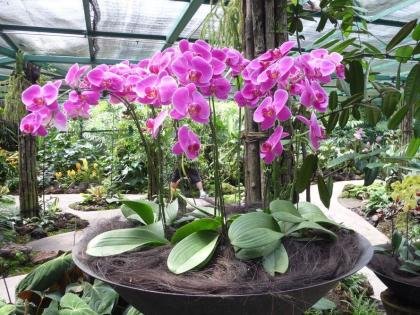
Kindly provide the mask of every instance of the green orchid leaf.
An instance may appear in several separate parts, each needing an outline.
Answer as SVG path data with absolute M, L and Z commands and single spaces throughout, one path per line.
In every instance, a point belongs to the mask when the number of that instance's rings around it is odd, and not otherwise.
M 272 214 L 273 218 L 277 221 L 293 223 L 299 223 L 304 221 L 306 220 L 299 215 L 300 214 L 296 215 L 286 212 L 276 212 Z
M 287 212 L 295 215 L 299 215 L 299 214 L 295 206 L 291 201 L 287 200 L 281 200 L 277 199 L 272 201 L 271 200 L 269 207 L 271 213 L 280 212 Z
M 278 246 L 279 242 L 280 241 L 276 240 L 272 242 L 263 246 L 254 248 L 249 248 L 245 249 L 245 248 L 234 247 L 235 251 L 235 255 L 237 259 L 243 260 L 256 259 L 254 258 L 262 257 L 268 255 L 274 251 Z
M 406 105 L 400 107 L 390 118 L 387 125 L 388 129 L 393 129 L 393 130 L 397 129 L 407 113 L 409 109 L 410 108 Z
M 337 235 L 333 232 L 323 227 L 319 224 L 311 221 L 304 221 L 289 230 L 288 229 L 287 235 L 289 235 L 295 232 L 308 229 L 311 230 L 328 234 L 330 236 L 334 239 L 336 239 Z
M 159 206 L 155 203 L 150 201 L 142 200 L 135 201 L 131 200 L 124 200 L 120 201 L 122 202 L 124 210 L 122 209 L 123 214 L 127 217 L 128 216 L 126 215 L 130 213 L 126 206 L 134 212 L 130 215 L 131 217 L 134 213 L 138 215 L 145 224 L 150 224 L 154 222 L 157 215 L 159 211 Z
M 416 137 L 418 138 L 412 138 L 407 148 L 406 152 L 406 156 L 410 158 L 413 158 L 417 153 L 419 149 L 420 145 L 420 137 Z
M 169 225 L 173 223 L 177 217 L 178 213 L 178 201 L 176 200 L 174 200 L 165 207 L 164 211 L 166 220 L 166 224 Z
M 189 235 L 176 244 L 171 251 L 168 257 L 167 264 L 169 270 L 176 274 L 180 274 L 205 264 L 211 257 L 217 245 L 219 237 L 219 233 L 207 230 L 202 230 Z
M 245 231 L 251 230 L 257 228 L 265 228 L 270 229 L 274 231 L 278 230 L 277 224 L 271 215 L 263 212 L 251 212 L 242 215 L 233 221 L 233 222 L 230 226 L 228 233 L 229 238 L 231 242 L 241 235 Z
M 270 254 L 263 257 L 263 266 L 266 272 L 273 276 L 277 273 L 284 273 L 287 271 L 289 264 L 289 260 L 288 255 L 285 248 L 281 242 L 279 242 L 279 246 L 271 253 Z
M 236 247 L 246 249 L 262 247 L 282 238 L 284 234 L 267 228 L 255 228 L 250 230 L 243 230 L 235 239 L 231 240 L 231 244 Z
M 420 93 L 419 89 L 420 83 L 420 63 L 416 63 L 410 71 L 407 77 L 404 91 L 404 95 L 405 105 L 409 107 L 414 106 L 420 107 L 420 106 L 417 105 L 420 104 Z
M 298 204 L 298 210 L 302 217 L 308 220 L 313 222 L 322 224 L 325 223 L 330 225 L 341 226 L 335 222 L 327 217 L 318 206 L 308 202 L 301 202 L 299 203 Z
M 219 219 L 207 218 L 202 218 L 189 223 L 184 225 L 176 230 L 172 237 L 171 241 L 174 245 L 180 241 L 191 234 L 201 230 L 206 230 L 217 231 L 221 225 L 221 220 Z
M 140 248 L 147 245 L 152 246 L 163 245 L 168 243 L 168 241 L 160 236 L 142 227 L 136 228 L 118 229 L 105 232 L 98 235 L 91 240 L 88 244 L 86 252 L 88 255 L 100 257 L 114 255 Z

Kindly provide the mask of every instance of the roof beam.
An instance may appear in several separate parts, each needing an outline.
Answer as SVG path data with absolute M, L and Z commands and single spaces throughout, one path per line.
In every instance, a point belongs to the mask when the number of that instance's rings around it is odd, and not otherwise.
M 70 56 L 48 55 L 37 55 L 25 54 L 24 56 L 25 60 L 33 62 L 48 63 L 54 63 L 71 64 L 75 63 L 84 64 L 91 64 L 91 61 L 89 57 L 78 57 Z M 95 64 L 99 64 L 103 63 L 108 64 L 115 64 L 124 61 L 124 59 L 109 59 L 102 58 L 98 59 L 95 59 Z M 139 60 L 128 60 L 133 63 L 137 63 Z
M 18 51 L 19 48 L 17 46 L 11 39 L 7 34 L 3 33 L 1 33 L 1 36 L 5 42 L 9 45 L 9 47 L 15 51 Z
M 15 59 L 8 57 L 0 57 L 0 65 L 8 64 L 14 62 L 15 60 Z
M 163 50 L 171 46 L 179 37 L 179 36 L 193 16 L 197 11 L 203 2 L 205 0 L 190 0 L 189 4 L 183 13 L 178 20 L 174 25 L 171 31 L 166 37 L 166 41 L 161 50 Z
M 12 49 L 0 46 L 0 55 L 5 55 L 3 56 L 9 57 L 15 59 L 16 57 L 16 51 L 12 50 Z
M 89 49 L 90 59 L 93 64 L 95 57 L 93 38 L 88 34 L 92 34 L 92 28 L 90 12 L 90 7 L 89 0 L 82 0 L 83 2 L 84 15 L 85 19 L 87 35 Z
M 93 31 L 93 30 L 89 33 L 85 30 L 76 29 L 60 28 L 41 27 L 33 26 L 28 26 L 5 24 L 0 24 L 0 31 L 18 31 L 36 33 L 43 33 L 60 34 L 82 36 L 89 36 L 93 38 L 98 37 L 121 38 L 131 39 L 135 39 L 158 40 L 165 41 L 167 37 L 163 35 L 159 35 L 136 33 L 110 32 L 108 31 Z
M 373 16 L 370 16 L 364 17 L 367 21 L 372 22 L 370 23 L 377 21 L 383 17 L 393 13 L 406 7 L 417 2 L 419 0 L 403 0 L 398 2 L 393 6 L 387 9 L 383 10 L 382 10 L 377 14 Z M 403 23 L 403 25 L 405 24 L 407 23 Z

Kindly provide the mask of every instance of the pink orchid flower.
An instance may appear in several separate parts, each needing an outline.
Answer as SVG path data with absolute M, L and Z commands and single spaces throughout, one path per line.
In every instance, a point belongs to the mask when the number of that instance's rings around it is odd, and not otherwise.
M 223 100 L 227 99 L 231 88 L 230 83 L 228 80 L 223 77 L 219 77 L 217 78 L 213 78 L 208 86 L 201 87 L 200 90 L 204 96 L 215 96 L 219 99 Z
M 109 71 L 109 67 L 106 65 L 99 65 L 87 73 L 87 78 L 88 82 L 92 85 L 92 87 L 98 90 L 106 90 L 112 92 L 121 92 L 123 89 L 123 80 L 121 76 L 111 71 Z
M 174 78 L 168 75 L 164 72 L 161 72 L 159 76 L 152 74 L 142 80 L 135 85 L 134 90 L 137 94 L 137 98 L 140 102 L 144 104 L 148 104 L 157 106 L 170 104 L 174 93 L 177 88 L 177 84 Z
M 42 119 L 41 115 L 37 112 L 33 112 L 23 117 L 20 123 L 20 128 L 21 132 L 35 136 L 46 136 L 48 132 L 47 132 L 46 128 L 42 125 Z
M 272 127 L 276 119 L 282 120 L 283 121 L 289 119 L 291 115 L 291 111 L 286 105 L 288 98 L 288 93 L 284 90 L 277 90 L 274 95 L 274 100 L 270 97 L 266 97 L 255 111 L 253 117 L 254 121 L 261 124 L 261 129 L 265 130 Z
M 247 106 L 251 107 L 255 107 L 262 96 L 263 94 L 261 87 L 250 82 L 245 82 L 245 83 L 241 91 L 242 97 L 246 100 L 247 104 Z
M 294 63 L 293 58 L 287 56 L 280 59 L 271 65 L 265 70 L 257 76 L 257 82 L 262 86 L 263 90 L 269 90 L 274 87 L 275 84 L 282 78 L 287 76 Z
M 53 83 L 49 82 L 42 87 L 38 85 L 32 85 L 22 92 L 22 102 L 26 105 L 26 109 L 33 112 L 39 110 L 45 106 L 52 110 L 58 107 L 57 101 L 59 88 L 62 82 L 58 80 Z
M 86 65 L 81 67 L 76 63 L 70 67 L 66 75 L 65 80 L 68 86 L 74 88 L 78 87 L 81 76 L 85 73 L 89 66 Z
M 178 120 L 183 118 L 189 115 L 191 119 L 199 123 L 208 123 L 210 114 L 210 108 L 208 103 L 205 99 L 202 94 L 197 91 L 194 84 L 189 84 L 185 87 L 180 87 L 174 92 L 172 100 L 173 104 L 173 109 L 170 114 L 172 118 Z
M 328 106 L 328 95 L 318 82 L 314 81 L 313 80 L 310 84 L 307 80 L 302 87 L 302 93 L 300 99 L 301 104 L 307 107 L 313 106 L 317 110 L 321 112 L 325 112 Z
M 209 84 L 211 79 L 213 75 L 213 69 L 210 63 L 203 58 L 199 56 L 195 56 L 192 52 L 188 51 L 182 55 L 174 60 L 171 68 L 173 72 L 178 78 L 181 83 L 185 85 L 189 83 L 193 83 L 199 86 L 205 86 Z
M 146 127 L 147 129 L 151 134 L 153 138 L 157 138 L 160 126 L 161 126 L 168 115 L 168 111 L 166 109 L 165 111 L 161 111 L 155 118 L 151 118 L 147 119 L 146 123 Z
M 157 74 L 162 71 L 166 71 L 169 65 L 170 65 L 171 59 L 169 54 L 165 53 L 159 51 L 154 54 L 150 60 L 148 65 L 148 69 L 151 73 L 156 74 Z
M 304 123 L 309 129 L 309 136 L 311 144 L 311 145 L 314 151 L 318 150 L 320 145 L 320 141 L 325 138 L 325 132 L 324 128 L 320 125 L 315 114 L 312 111 L 310 120 L 303 116 L 299 115 L 297 117 L 300 121 Z
M 180 127 L 178 131 L 178 142 L 176 142 L 172 149 L 172 152 L 177 155 L 185 153 L 188 158 L 192 160 L 198 157 L 201 145 L 200 141 L 197 135 L 192 131 L 185 125 Z
M 79 117 L 84 118 L 89 118 L 89 112 L 90 106 L 97 105 L 99 101 L 100 96 L 99 92 L 86 90 L 81 92 L 73 91 L 69 92 L 69 100 L 66 101 L 63 106 L 69 118 L 75 118 Z
M 264 161 L 265 163 L 270 164 L 274 161 L 274 159 L 282 154 L 283 150 L 283 146 L 281 142 L 281 139 L 287 137 L 288 133 L 287 132 L 283 132 L 283 127 L 279 126 L 275 130 L 271 136 L 261 145 L 260 152 L 260 156 Z

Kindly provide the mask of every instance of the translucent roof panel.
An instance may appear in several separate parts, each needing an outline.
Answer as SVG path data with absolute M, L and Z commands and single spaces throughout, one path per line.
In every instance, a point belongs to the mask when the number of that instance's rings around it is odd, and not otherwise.
M 137 40 L 101 38 L 97 38 L 96 42 L 99 48 L 96 57 L 99 58 L 107 58 L 120 59 L 118 58 L 133 60 L 137 61 L 151 56 L 155 52 L 160 50 L 164 44 L 164 41 L 150 40 Z
M 14 43 L 26 53 L 42 55 L 56 55 L 73 56 L 88 57 L 89 55 L 88 42 L 86 38 L 82 36 L 74 36 L 54 34 L 38 33 L 7 32 L 7 34 Z
M 9 24 L 30 26 L 62 28 L 85 29 L 86 25 L 84 17 L 83 4 L 82 0 L 74 0 L 70 1 L 62 0 L 49 1 L 43 0 L 0 0 L 0 20 L 2 24 Z
M 363 13 L 368 20 L 375 20 L 382 17 L 393 13 L 397 11 L 408 7 L 409 5 L 419 3 L 419 0 L 355 0 L 356 4 L 367 12 Z
M 405 22 L 416 19 L 420 18 L 420 1 L 416 1 L 418 2 L 408 5 L 390 14 L 384 16 L 383 19 L 394 21 L 401 21 Z
M 210 5 L 201 5 L 197 11 L 186 26 L 184 30 L 181 32 L 180 36 L 186 38 L 200 38 L 201 31 L 203 22 L 209 13 L 210 13 L 211 7 Z
M 179 1 L 157 0 L 150 1 L 140 0 L 121 1 L 109 0 L 98 0 L 99 16 L 99 20 L 97 26 L 97 31 L 106 31 L 149 34 L 154 35 L 162 35 L 166 36 L 171 30 L 174 24 L 188 5 L 188 2 Z

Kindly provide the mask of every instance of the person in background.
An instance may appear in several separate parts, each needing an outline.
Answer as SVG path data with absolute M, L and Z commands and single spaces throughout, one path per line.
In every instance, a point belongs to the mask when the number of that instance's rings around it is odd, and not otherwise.
M 199 196 L 200 198 L 204 198 L 208 197 L 207 193 L 204 191 L 203 186 L 202 180 L 200 175 L 198 169 L 197 169 L 193 167 L 186 167 L 185 170 L 188 179 L 192 185 L 196 186 L 199 191 Z M 176 191 L 177 188 L 181 180 L 181 177 L 180 172 L 178 167 L 173 173 L 172 176 L 170 185 L 171 189 L 172 192 Z

